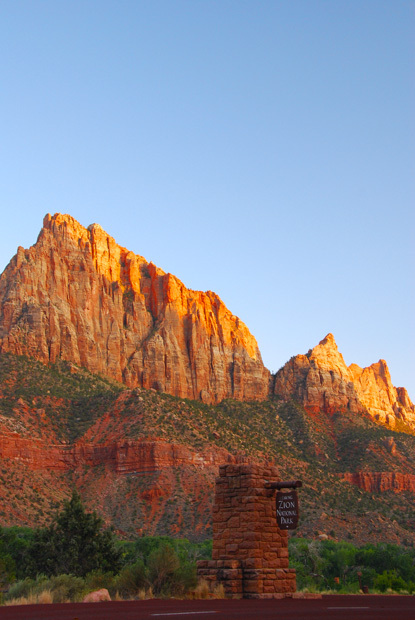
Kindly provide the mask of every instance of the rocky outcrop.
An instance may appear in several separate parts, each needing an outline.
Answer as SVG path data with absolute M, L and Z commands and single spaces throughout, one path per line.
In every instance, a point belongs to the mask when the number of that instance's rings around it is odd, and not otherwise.
M 372 417 L 376 420 L 387 425 L 394 427 L 397 421 L 401 421 L 415 428 L 415 407 L 412 403 L 405 388 L 395 388 L 392 384 L 388 366 L 384 360 L 378 360 L 380 361 L 366 368 L 361 368 L 355 364 L 350 365 L 349 370 L 360 401 Z
M 93 372 L 109 376 L 132 387 L 141 386 L 183 397 L 215 403 L 229 397 L 241 400 L 259 400 L 268 395 L 269 373 L 264 367 L 256 341 L 242 322 L 228 310 L 215 293 L 188 290 L 181 281 L 119 245 L 97 223 L 85 228 L 69 215 L 46 216 L 36 244 L 27 250 L 20 247 L 0 278 L 0 351 L 28 355 L 45 363 L 63 359 L 82 366 Z
M 236 458 L 224 449 L 213 448 L 197 452 L 185 446 L 156 439 L 152 440 L 129 440 L 104 443 L 92 443 L 80 441 L 72 445 L 59 444 L 51 445 L 39 439 L 34 439 L 23 437 L 16 433 L 2 433 L 0 437 L 0 459 L 9 459 L 28 466 L 30 470 L 52 470 L 66 472 L 72 472 L 78 469 L 99 467 L 101 465 L 108 467 L 117 474 L 146 474 L 160 471 L 166 468 L 175 468 L 192 465 L 201 470 L 207 467 L 216 466 L 225 462 L 234 462 Z
M 294 398 L 303 404 L 308 411 L 315 412 L 322 410 L 329 414 L 339 410 L 348 409 L 358 412 L 363 412 L 364 408 L 359 399 L 350 373 L 341 354 L 338 350 L 332 334 L 328 334 L 319 344 L 305 355 L 298 355 L 290 359 L 288 363 L 277 373 L 273 392 L 286 398 Z
M 275 376 L 274 393 L 286 398 L 295 398 L 310 412 L 324 411 L 329 414 L 347 409 L 354 412 L 366 412 L 374 419 L 393 428 L 399 421 L 415 429 L 415 408 L 404 388 L 396 388 L 392 385 L 388 367 L 384 360 L 363 369 L 355 364 L 347 367 L 332 334 L 328 334 L 320 343 L 306 354 L 293 357 Z
M 360 471 L 353 473 L 345 473 L 341 475 L 344 480 L 357 486 L 363 490 L 370 493 L 392 491 L 396 493 L 408 492 L 415 493 L 415 475 L 405 474 L 398 472 L 378 472 Z

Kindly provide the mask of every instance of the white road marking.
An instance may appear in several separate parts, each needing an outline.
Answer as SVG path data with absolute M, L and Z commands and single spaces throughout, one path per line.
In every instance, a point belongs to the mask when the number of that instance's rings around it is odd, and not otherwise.
M 344 606 L 340 607 L 329 607 L 326 609 L 331 610 L 344 610 L 348 609 L 352 610 L 361 609 L 368 609 L 371 607 L 365 606 L 366 607 L 360 606 L 353 606 L 355 607 L 347 606 Z
M 178 612 L 164 613 L 160 613 L 150 614 L 153 616 L 180 616 L 185 615 L 208 614 L 219 613 L 216 611 L 188 611 L 186 612 Z

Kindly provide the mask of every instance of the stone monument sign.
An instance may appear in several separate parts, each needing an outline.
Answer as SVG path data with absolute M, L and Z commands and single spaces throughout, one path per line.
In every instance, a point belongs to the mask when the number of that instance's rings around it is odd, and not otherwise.
M 288 532 L 279 528 L 277 524 L 275 487 L 268 482 L 279 479 L 279 473 L 276 467 L 245 464 L 227 464 L 220 466 L 219 476 L 216 480 L 216 487 L 213 511 L 213 542 L 212 561 L 198 561 L 198 575 L 212 584 L 222 583 L 227 597 L 234 598 L 281 598 L 293 595 L 296 591 L 296 578 L 295 569 L 289 569 L 288 546 Z

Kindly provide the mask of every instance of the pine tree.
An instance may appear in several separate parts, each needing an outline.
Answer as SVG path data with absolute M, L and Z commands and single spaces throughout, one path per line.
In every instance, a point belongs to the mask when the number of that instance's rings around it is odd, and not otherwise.
M 41 573 L 49 575 L 70 574 L 83 577 L 93 570 L 110 571 L 116 572 L 119 570 L 121 553 L 116 549 L 112 532 L 108 530 L 103 530 L 103 521 L 95 512 L 87 514 L 78 493 L 74 491 L 70 500 L 65 501 L 62 511 L 56 515 L 48 528 L 36 531 L 30 550 L 31 562 L 31 570 L 33 574 Z

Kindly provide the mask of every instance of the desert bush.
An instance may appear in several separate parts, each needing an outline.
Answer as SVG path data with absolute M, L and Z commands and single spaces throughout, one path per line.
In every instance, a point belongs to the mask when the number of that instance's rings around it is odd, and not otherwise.
M 0 590 L 8 586 L 9 584 L 14 582 L 16 577 L 16 569 L 15 562 L 11 555 L 7 554 L 2 555 L 0 550 Z
M 383 593 L 390 591 L 393 592 L 407 591 L 413 588 L 414 584 L 411 583 L 409 584 L 404 581 L 402 577 L 397 574 L 396 570 L 385 570 L 381 575 L 377 575 L 374 580 L 374 588 L 379 591 Z
M 220 583 L 216 585 L 213 590 L 213 598 L 216 599 L 224 599 L 225 597 L 225 592 L 224 587 L 222 583 Z
M 30 594 L 26 597 L 13 598 L 11 599 L 7 598 L 5 602 L 4 601 L 5 606 L 30 605 L 37 604 L 38 602 L 38 595 L 31 593 L 33 594 Z
M 72 575 L 60 575 L 49 578 L 44 575 L 40 575 L 35 579 L 27 578 L 16 583 L 11 586 L 5 598 L 10 604 L 13 600 L 15 604 L 25 604 L 24 602 L 20 603 L 16 603 L 16 601 L 25 599 L 27 603 L 51 602 L 56 603 L 64 602 L 69 600 L 75 602 L 80 600 L 85 590 L 85 583 L 82 578 L 78 578 Z
M 103 572 L 98 570 L 88 573 L 85 578 L 85 589 L 89 592 L 97 590 L 104 588 L 108 590 L 111 595 L 115 593 L 116 589 L 116 578 L 112 572 Z
M 53 602 L 53 598 L 52 593 L 50 590 L 42 590 L 37 596 L 37 602 L 40 604 L 50 604 Z
M 154 597 L 152 587 L 147 588 L 149 589 L 140 589 L 137 596 L 138 600 L 146 600 L 153 599 Z
M 149 580 L 153 587 L 156 594 L 160 594 L 164 591 L 168 591 L 173 580 L 173 577 L 180 567 L 180 562 L 175 552 L 169 544 L 165 544 L 150 553 L 147 564 Z
M 190 582 L 189 575 L 189 569 L 185 566 L 181 566 L 178 556 L 170 545 L 166 544 L 151 553 L 148 559 L 148 578 L 156 595 L 166 596 L 183 593 Z
M 123 597 L 130 596 L 134 596 L 147 585 L 146 570 L 143 562 L 140 560 L 133 564 L 125 566 L 114 580 L 113 589 L 117 591 Z
M 210 590 L 208 582 L 204 579 L 203 578 L 198 581 L 198 582 L 192 594 L 192 598 L 199 599 L 204 599 L 209 598 L 210 594 Z
M 192 589 L 194 589 L 197 584 L 197 578 L 196 563 L 181 563 L 179 568 L 174 575 L 172 594 L 179 596 L 183 596 L 187 592 Z
M 81 601 L 85 591 L 85 583 L 84 579 L 68 574 L 63 574 L 51 577 L 48 582 L 48 586 L 52 593 L 53 603 L 62 603 L 67 601 L 76 602 Z
M 302 590 L 321 591 L 328 588 L 339 593 L 349 593 L 360 592 L 359 573 L 362 585 L 368 586 L 370 590 L 374 589 L 381 592 L 393 591 L 398 592 L 406 591 L 411 592 L 415 590 L 415 550 L 397 545 L 381 543 L 377 544 L 366 544 L 359 548 L 348 542 L 320 541 L 314 541 L 293 538 L 289 541 L 290 557 L 290 566 L 297 569 L 297 587 Z
M 5 597 L 6 601 L 14 599 L 27 598 L 35 592 L 38 588 L 39 584 L 37 579 L 26 578 L 26 579 L 15 582 L 9 589 Z

